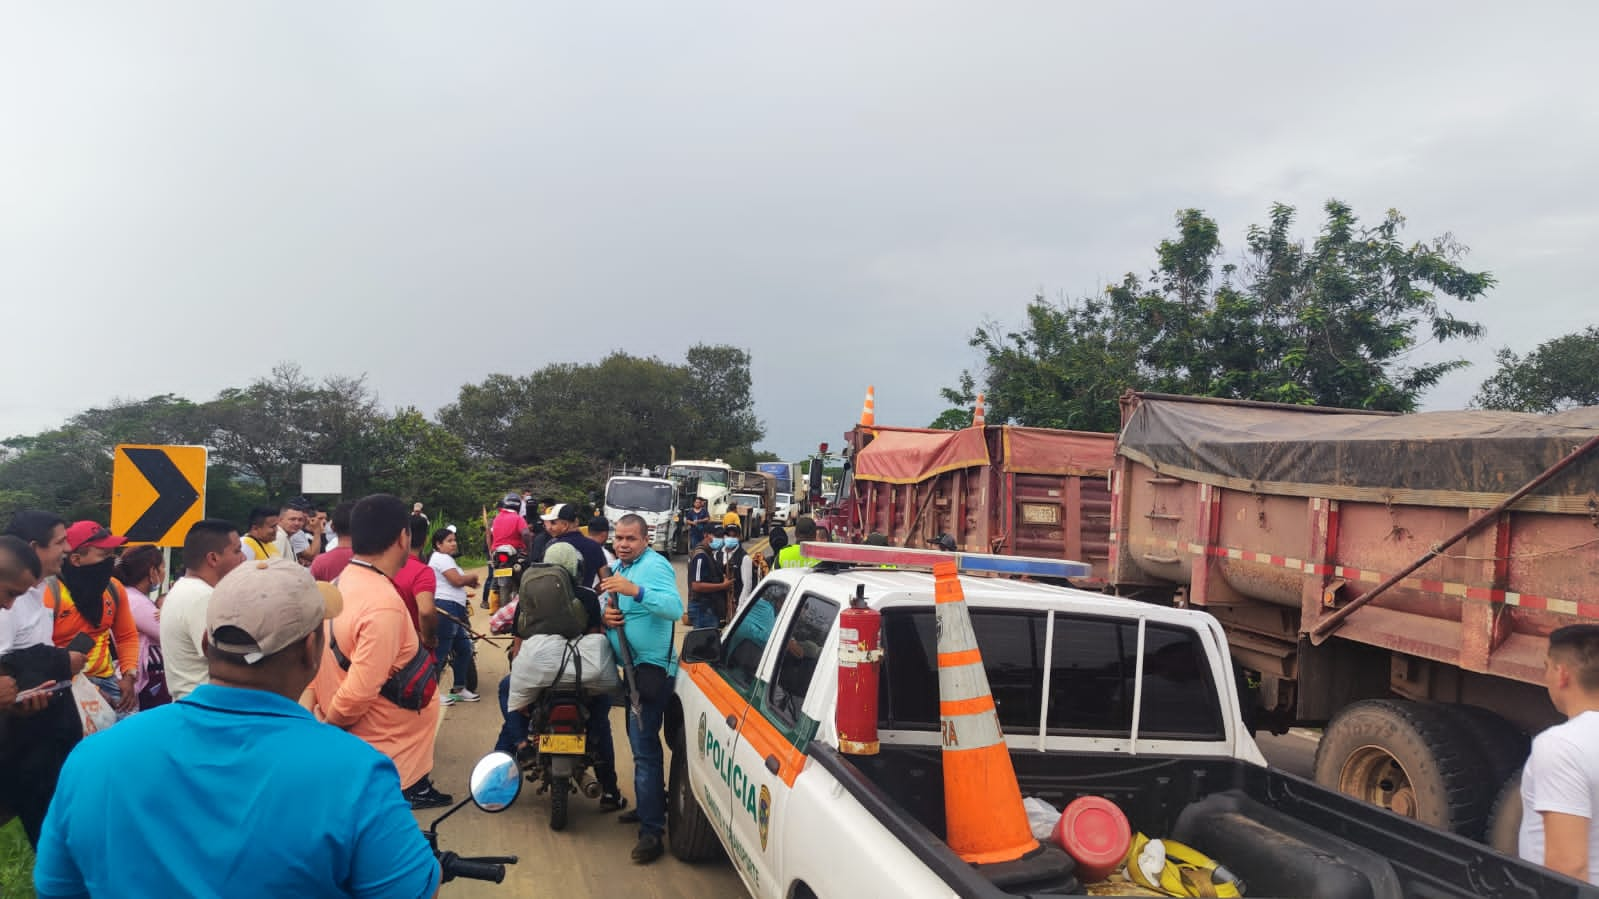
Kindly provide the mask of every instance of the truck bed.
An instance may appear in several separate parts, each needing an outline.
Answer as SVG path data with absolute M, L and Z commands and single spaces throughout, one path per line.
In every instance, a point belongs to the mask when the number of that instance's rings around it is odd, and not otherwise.
M 1247 897 L 1368 896 L 1380 899 L 1407 897 L 1485 897 L 1489 899 L 1599 899 L 1599 888 L 1573 881 L 1466 840 L 1336 794 L 1302 778 L 1232 759 L 1134 757 L 1118 754 L 1065 754 L 1013 749 L 1011 754 L 1023 795 L 1041 797 L 1059 809 L 1081 795 L 1100 795 L 1119 804 L 1135 831 L 1182 840 L 1207 853 L 1245 880 Z M 1007 896 L 942 843 L 945 830 L 941 753 L 937 748 L 885 745 L 877 756 L 843 756 L 830 747 L 813 745 L 811 755 L 882 823 L 963 896 Z

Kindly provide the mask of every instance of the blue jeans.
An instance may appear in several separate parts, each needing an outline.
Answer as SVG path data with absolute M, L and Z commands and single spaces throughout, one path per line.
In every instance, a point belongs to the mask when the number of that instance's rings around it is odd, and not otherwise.
M 453 684 L 456 689 L 464 688 L 476 693 L 478 685 L 478 680 L 470 634 L 457 622 L 441 614 L 438 618 L 438 640 L 436 652 L 441 674 L 446 663 L 452 667 L 454 680 Z M 464 606 L 454 601 L 440 600 L 435 602 L 439 610 L 466 621 L 468 613 Z
M 664 754 L 660 736 L 664 715 L 671 694 L 669 689 L 654 701 L 641 701 L 640 715 L 634 715 L 630 706 L 627 721 L 629 738 L 634 757 L 635 779 L 635 793 L 640 823 L 639 836 L 652 835 L 660 837 L 665 833 L 667 801 L 664 766 Z
M 721 624 L 719 616 L 712 602 L 697 600 L 690 600 L 688 609 L 690 624 L 693 629 L 708 628 L 720 628 Z
M 589 716 L 586 732 L 595 778 L 606 793 L 618 793 L 614 745 L 609 714 L 612 702 L 609 696 L 591 697 L 588 706 Z M 508 708 L 510 677 L 508 674 L 500 683 L 498 690 L 499 703 L 503 719 L 502 728 L 493 750 L 515 754 L 517 744 L 528 736 L 529 717 Z

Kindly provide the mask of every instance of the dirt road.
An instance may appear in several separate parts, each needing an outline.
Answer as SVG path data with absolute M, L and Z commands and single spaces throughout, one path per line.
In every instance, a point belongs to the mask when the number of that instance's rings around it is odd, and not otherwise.
M 687 866 L 668 855 L 650 865 L 634 865 L 628 856 L 637 836 L 636 826 L 617 823 L 615 814 L 600 814 L 595 800 L 573 797 L 568 828 L 558 834 L 548 829 L 549 801 L 528 783 L 517 803 L 503 813 L 487 814 L 469 805 L 440 825 L 440 848 L 463 854 L 516 854 L 521 862 L 509 868 L 503 885 L 469 881 L 454 881 L 443 888 L 443 896 L 464 899 L 578 899 L 618 897 L 637 899 L 740 899 L 748 895 L 734 870 L 724 861 Z M 440 789 L 464 799 L 471 767 L 493 747 L 501 725 L 496 689 L 508 668 L 503 650 L 480 642 L 477 660 L 483 700 L 476 703 L 459 703 L 445 708 L 437 745 L 434 778 Z M 623 795 L 633 800 L 631 755 L 626 741 L 623 709 L 611 711 Z M 474 608 L 473 626 L 486 629 L 487 612 Z M 424 826 L 439 815 L 436 811 L 417 814 Z M 443 687 L 452 681 L 447 671 Z

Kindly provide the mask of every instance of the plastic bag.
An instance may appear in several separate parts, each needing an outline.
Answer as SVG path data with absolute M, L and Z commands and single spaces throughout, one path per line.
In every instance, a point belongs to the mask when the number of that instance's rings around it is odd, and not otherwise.
M 106 729 L 117 722 L 118 718 L 116 711 L 94 683 L 86 675 L 79 673 L 72 678 L 72 693 L 79 712 L 84 736 Z
M 593 695 L 620 693 L 621 685 L 616 660 L 609 643 L 604 635 L 590 634 L 569 641 L 557 635 L 536 635 L 525 640 L 511 667 L 510 708 L 520 708 L 536 700 L 543 690 L 555 684 L 557 672 L 561 677 L 561 683 L 570 686 L 576 679 L 578 665 L 576 659 L 569 655 L 569 646 L 580 657 L 583 689 Z
M 1031 831 L 1035 839 L 1042 841 L 1050 841 L 1056 825 L 1063 813 L 1049 803 L 1036 797 L 1025 797 L 1023 803 Z

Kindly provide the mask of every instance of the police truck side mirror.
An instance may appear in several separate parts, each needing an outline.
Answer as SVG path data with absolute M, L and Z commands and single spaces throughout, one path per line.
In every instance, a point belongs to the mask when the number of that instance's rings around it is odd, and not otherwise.
M 808 489 L 810 502 L 820 502 L 822 497 L 823 464 L 821 458 L 812 458 L 809 465 L 808 478 Z
M 684 636 L 681 651 L 681 659 L 688 663 L 715 662 L 721 659 L 722 651 L 719 631 L 715 628 L 702 628 L 691 631 Z

